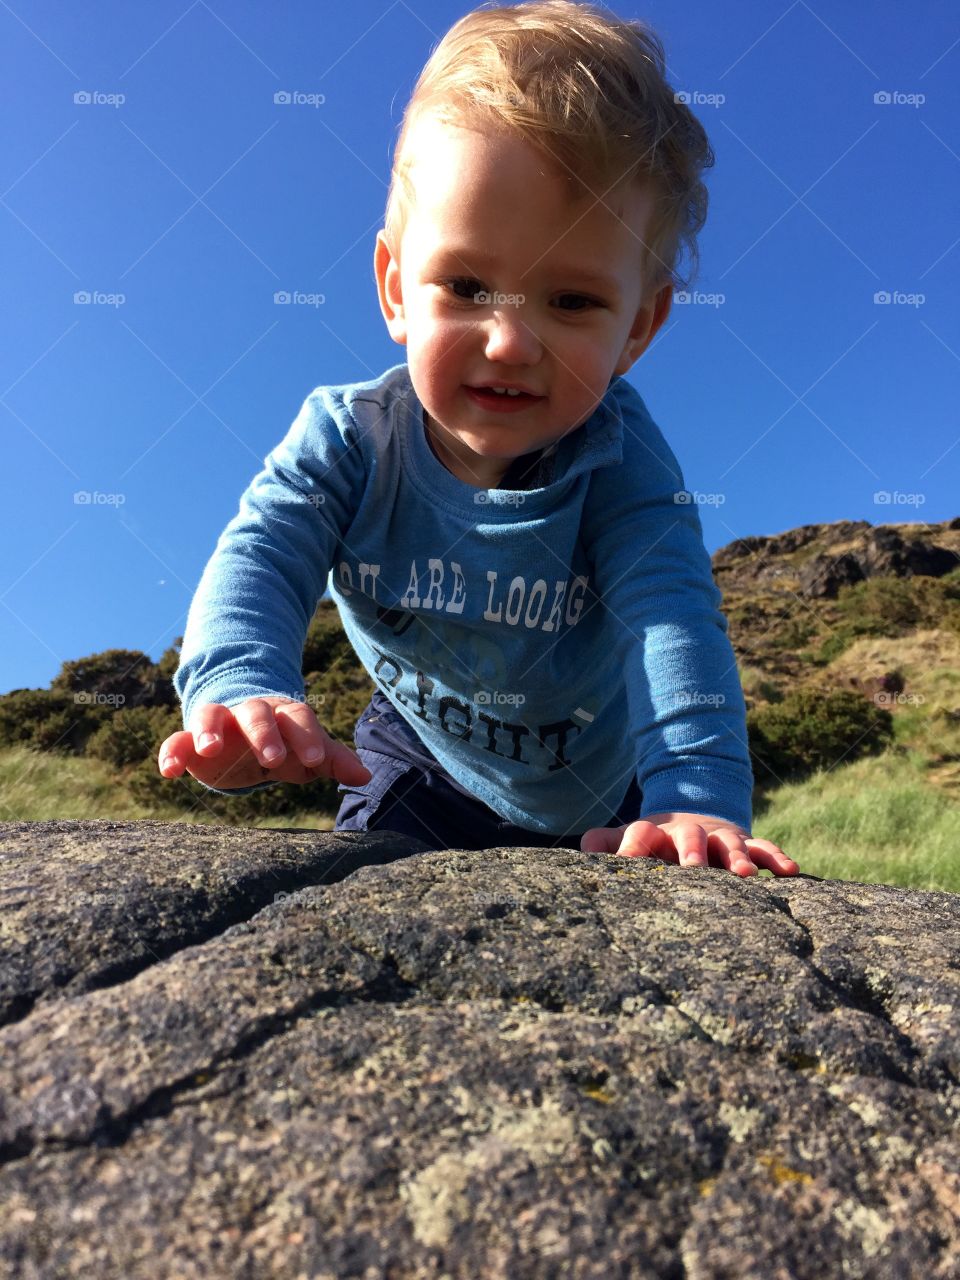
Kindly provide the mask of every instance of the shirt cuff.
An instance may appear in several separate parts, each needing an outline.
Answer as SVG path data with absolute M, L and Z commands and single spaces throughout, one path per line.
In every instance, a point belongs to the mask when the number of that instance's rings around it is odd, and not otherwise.
M 638 779 L 642 792 L 641 821 L 647 814 L 665 812 L 689 812 L 717 818 L 741 827 L 748 832 L 752 832 L 752 798 L 753 784 L 736 775 L 720 774 L 715 770 L 691 771 L 687 764 L 680 769 L 659 771 L 645 781 Z

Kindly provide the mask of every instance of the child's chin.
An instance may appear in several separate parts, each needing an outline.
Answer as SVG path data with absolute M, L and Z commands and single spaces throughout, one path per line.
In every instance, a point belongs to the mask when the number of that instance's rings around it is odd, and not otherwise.
M 463 442 L 477 458 L 493 461 L 500 461 L 507 464 L 519 457 L 523 456 L 527 450 L 522 450 L 498 448 L 489 445 L 474 445 L 468 442 Z

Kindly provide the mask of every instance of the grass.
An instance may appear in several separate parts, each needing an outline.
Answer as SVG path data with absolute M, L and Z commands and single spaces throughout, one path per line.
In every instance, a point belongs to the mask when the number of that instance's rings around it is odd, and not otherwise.
M 0 749 L 0 821 L 46 821 L 56 819 L 109 819 L 119 821 L 153 820 L 199 824 L 224 824 L 226 819 L 210 814 L 201 803 L 189 812 L 170 805 L 147 806 L 135 800 L 117 780 L 117 774 L 111 766 L 92 757 L 59 756 L 18 747 Z M 320 812 L 305 812 L 297 814 L 272 816 L 245 821 L 243 825 L 264 828 L 332 829 L 334 817 Z
M 769 806 L 755 816 L 753 835 L 774 841 L 799 864 L 801 872 L 820 877 L 960 893 L 960 809 L 955 800 L 926 781 L 926 760 L 919 752 L 906 751 L 902 754 L 893 750 L 831 771 L 821 771 L 800 783 L 784 785 L 771 794 Z
M 774 841 L 799 863 L 801 871 L 818 877 L 960 893 L 960 807 L 954 797 L 927 781 L 927 754 L 902 741 L 924 739 L 930 728 L 912 710 L 896 719 L 900 746 L 879 756 L 863 759 L 778 788 L 755 813 L 754 835 Z M 147 807 L 132 799 L 109 766 L 93 758 L 60 757 L 19 748 L 0 749 L 0 821 L 40 821 L 59 819 L 154 820 L 195 823 L 224 823 L 199 806 L 188 813 L 173 807 Z M 333 815 L 315 812 L 260 818 L 242 825 L 261 828 L 332 829 Z
M 960 892 L 960 724 L 950 716 L 960 704 L 960 641 L 952 632 L 928 628 L 900 638 L 862 637 L 829 665 L 828 676 L 838 688 L 850 677 L 898 669 L 906 681 L 907 697 L 892 707 L 895 746 L 882 754 L 822 771 L 798 783 L 781 786 L 755 812 L 754 835 L 774 841 L 799 863 L 802 872 L 822 877 Z M 761 693 L 762 673 L 749 668 L 748 677 Z

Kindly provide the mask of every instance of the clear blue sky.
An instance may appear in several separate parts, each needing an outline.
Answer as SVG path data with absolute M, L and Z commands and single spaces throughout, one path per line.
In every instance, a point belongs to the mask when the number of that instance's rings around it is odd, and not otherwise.
M 46 686 L 63 661 L 116 646 L 158 655 L 182 633 L 193 588 L 240 495 L 315 385 L 371 378 L 405 356 L 387 335 L 376 300 L 371 261 L 401 109 L 434 42 L 471 4 L 367 0 L 351 5 L 190 0 L 3 2 L 0 11 L 2 135 L 0 411 L 4 449 L 0 591 L 0 689 Z M 724 299 L 681 304 L 630 375 L 677 454 L 689 489 L 724 500 L 700 506 L 709 551 L 738 537 L 837 519 L 941 521 L 958 514 L 960 329 L 960 17 L 941 2 L 852 4 L 624 0 L 615 11 L 650 21 L 664 40 L 673 87 L 691 93 L 717 153 L 697 291 Z M 323 306 L 274 305 L 277 290 L 324 294 Z M 274 104 L 280 92 L 325 95 L 322 106 Z M 79 292 L 125 296 L 122 304 L 73 302 Z M 78 491 L 123 498 L 76 504 Z M 874 303 L 880 290 L 914 300 Z M 908 498 L 877 504 L 878 490 Z

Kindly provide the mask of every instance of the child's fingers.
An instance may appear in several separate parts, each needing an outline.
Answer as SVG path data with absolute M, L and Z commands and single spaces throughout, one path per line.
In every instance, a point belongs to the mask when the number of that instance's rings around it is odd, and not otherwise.
M 251 747 L 258 762 L 265 768 L 276 768 L 284 762 L 288 750 L 275 715 L 275 705 L 266 699 L 250 698 L 230 709 L 233 716 Z
M 623 827 L 619 845 L 610 850 L 625 856 L 638 857 L 652 857 L 660 860 L 679 862 L 679 856 L 671 836 L 660 826 L 645 819 L 640 819 Z
M 621 826 L 616 828 L 606 827 L 591 828 L 584 833 L 581 839 L 581 852 L 597 852 L 614 853 L 619 851 L 620 844 L 625 827 Z
M 191 719 L 191 729 L 173 733 L 161 744 L 157 762 L 163 777 L 178 777 L 188 770 L 195 776 L 227 786 L 241 786 L 260 779 L 259 771 L 254 767 L 255 776 L 248 778 L 250 758 L 244 763 L 247 747 L 255 760 L 280 780 L 301 782 L 325 775 L 349 786 L 363 785 L 373 776 L 351 749 L 331 738 L 305 702 L 271 697 L 250 699 L 231 708 L 215 703 L 200 705 Z M 223 767 L 217 763 L 226 746 Z
M 187 762 L 193 754 L 194 746 L 192 734 L 186 731 L 177 731 L 164 740 L 158 752 L 158 769 L 164 777 L 178 777 L 184 772 Z
M 372 773 L 362 763 L 354 751 L 325 734 L 329 745 L 329 764 L 327 769 L 328 775 L 347 786 L 361 786 L 372 778 Z
M 313 711 L 304 702 L 292 700 L 269 702 L 264 699 L 251 699 L 231 709 L 232 713 L 262 766 L 275 770 L 290 763 L 289 755 L 319 776 L 333 777 L 348 785 L 361 785 L 372 776 L 352 750 L 332 739 L 319 723 Z M 311 749 L 320 753 L 315 759 L 310 756 Z
M 194 748 L 203 759 L 215 756 L 222 750 L 227 726 L 233 718 L 233 712 L 223 704 L 210 703 L 201 705 L 196 711 L 191 722 L 191 730 Z
M 324 768 L 330 756 L 330 738 L 318 721 L 314 712 L 305 703 L 292 701 L 275 706 L 275 720 L 284 743 L 307 768 L 318 768 L 326 772 Z
M 323 776 L 332 777 L 349 785 L 357 785 L 368 781 L 372 776 L 353 751 L 330 736 L 317 719 L 315 713 L 303 703 L 292 702 L 276 707 L 276 720 L 283 736 L 298 758 L 308 770 L 319 770 Z
M 745 841 L 751 858 L 758 867 L 768 869 L 776 875 L 796 875 L 799 871 L 799 865 L 771 841 L 750 838 Z

